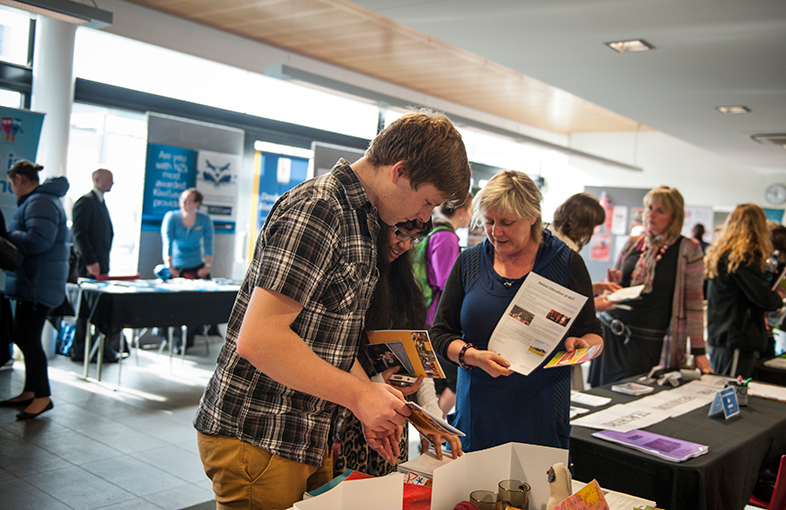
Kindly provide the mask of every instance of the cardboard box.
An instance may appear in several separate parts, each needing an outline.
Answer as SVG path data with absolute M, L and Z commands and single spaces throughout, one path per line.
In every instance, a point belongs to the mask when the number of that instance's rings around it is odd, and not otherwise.
M 469 494 L 475 490 L 489 490 L 497 492 L 499 481 L 507 479 L 523 480 L 531 486 L 529 505 L 530 510 L 539 510 L 546 507 L 550 495 L 547 472 L 550 467 L 559 462 L 568 465 L 568 450 L 517 443 L 509 443 L 492 448 L 475 452 L 465 453 L 462 457 L 434 470 L 431 510 L 452 510 L 460 501 L 469 501 Z
M 377 510 L 402 510 L 403 502 L 403 491 L 404 475 L 400 473 L 394 473 L 388 476 L 358 480 L 345 480 L 332 489 L 318 496 L 295 503 L 293 508 L 297 510 L 366 510 L 370 508 Z
M 470 492 L 483 489 L 497 491 L 499 481 L 507 479 L 523 480 L 531 485 L 530 510 L 540 510 L 546 507 L 550 493 L 546 473 L 551 466 L 560 462 L 568 466 L 568 450 L 516 443 L 510 443 L 493 448 L 465 454 L 461 457 L 434 471 L 431 510 L 452 510 L 460 501 L 468 501 Z M 369 479 L 344 481 L 324 494 L 296 503 L 293 509 L 300 510 L 366 510 L 370 508 L 377 510 L 401 510 L 403 505 L 403 490 L 404 476 L 399 472 L 387 476 Z

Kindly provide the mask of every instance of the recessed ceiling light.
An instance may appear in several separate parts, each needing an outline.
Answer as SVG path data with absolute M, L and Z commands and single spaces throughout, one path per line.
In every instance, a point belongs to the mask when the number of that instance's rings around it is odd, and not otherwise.
M 725 114 L 738 114 L 749 113 L 751 110 L 745 106 L 721 106 L 716 108 L 720 113 Z
M 627 52 L 638 52 L 652 50 L 656 48 L 654 46 L 642 39 L 637 39 L 635 40 L 618 41 L 610 42 L 606 42 L 605 44 L 614 50 L 620 53 Z

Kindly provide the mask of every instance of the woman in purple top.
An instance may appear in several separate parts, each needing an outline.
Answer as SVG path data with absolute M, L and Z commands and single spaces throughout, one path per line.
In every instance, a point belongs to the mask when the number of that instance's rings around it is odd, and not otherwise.
M 444 204 L 439 208 L 439 213 L 443 218 L 435 219 L 435 228 L 428 238 L 425 257 L 428 281 L 433 293 L 433 299 L 428 308 L 426 320 L 429 328 L 433 322 L 438 302 L 449 274 L 460 252 L 459 239 L 454 230 L 468 227 L 472 216 L 472 205 L 473 195 L 469 193 L 465 201 L 459 207 L 454 207 Z M 440 359 L 440 364 L 446 372 L 446 379 L 435 379 L 435 387 L 439 400 L 439 406 L 445 417 L 455 404 L 455 396 L 457 373 L 456 364 Z
M 473 194 L 469 193 L 465 201 L 457 209 L 444 204 L 439 208 L 439 212 L 444 218 L 434 218 L 435 231 L 429 235 L 427 248 L 426 259 L 427 272 L 429 284 L 434 291 L 433 299 L 427 311 L 427 323 L 429 327 L 433 322 L 439 298 L 444 288 L 447 278 L 460 251 L 459 239 L 455 231 L 460 228 L 467 228 L 471 219 Z M 440 227 L 444 228 L 435 230 Z

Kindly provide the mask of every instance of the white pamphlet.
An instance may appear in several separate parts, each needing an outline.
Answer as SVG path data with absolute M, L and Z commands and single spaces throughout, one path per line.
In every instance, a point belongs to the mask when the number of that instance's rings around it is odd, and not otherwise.
M 510 369 L 523 375 L 527 375 L 540 365 L 556 347 L 567 332 L 586 301 L 587 297 L 544 278 L 534 272 L 530 272 L 513 299 L 495 328 L 489 341 L 488 349 L 499 354 L 511 363 Z
M 628 287 L 624 287 L 605 296 L 608 301 L 613 303 L 617 303 L 628 300 L 635 299 L 639 298 L 641 293 L 644 288 L 644 285 L 638 285 L 636 286 Z

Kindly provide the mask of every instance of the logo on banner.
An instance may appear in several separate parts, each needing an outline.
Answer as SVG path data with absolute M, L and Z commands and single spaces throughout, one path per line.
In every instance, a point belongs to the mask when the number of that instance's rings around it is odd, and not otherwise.
M 231 184 L 233 176 L 230 170 L 231 162 L 227 162 L 224 166 L 219 166 L 212 164 L 209 160 L 205 158 L 205 167 L 202 168 L 202 179 L 207 183 L 212 183 L 215 187 L 219 187 L 222 185 Z
M 5 142 L 15 143 L 15 138 L 18 133 L 23 133 L 22 128 L 22 119 L 17 117 L 18 118 L 6 117 L 2 117 L 2 131 L 5 132 Z

